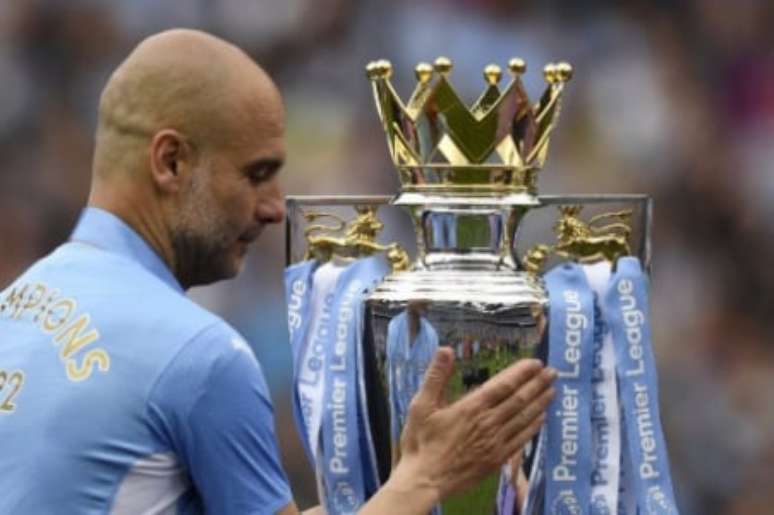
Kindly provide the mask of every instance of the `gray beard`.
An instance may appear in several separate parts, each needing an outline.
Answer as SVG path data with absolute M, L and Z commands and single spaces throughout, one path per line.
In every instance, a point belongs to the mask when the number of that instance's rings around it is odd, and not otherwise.
M 193 286 L 209 284 L 216 281 L 231 277 L 233 273 L 225 261 L 225 242 L 203 236 L 187 229 L 178 229 L 172 236 L 171 241 L 176 261 L 174 273 L 185 290 Z

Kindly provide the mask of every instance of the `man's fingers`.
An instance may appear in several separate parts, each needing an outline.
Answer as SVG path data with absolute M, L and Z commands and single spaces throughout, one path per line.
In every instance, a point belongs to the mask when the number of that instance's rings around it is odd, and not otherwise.
M 545 390 L 536 398 L 526 406 L 516 415 L 502 425 L 498 435 L 504 442 L 512 439 L 519 434 L 526 428 L 531 426 L 534 421 L 544 416 L 546 409 L 550 403 L 555 393 L 552 387 Z
M 511 437 L 510 439 L 504 440 L 503 451 L 503 461 L 505 461 L 516 452 L 523 447 L 539 432 L 545 421 L 546 415 L 544 412 L 531 421 L 529 425 Z
M 494 411 L 494 424 L 499 425 L 504 424 L 513 418 L 521 412 L 532 402 L 551 386 L 557 374 L 555 370 L 550 368 L 545 368 L 533 376 L 514 393 L 509 397 L 505 399 L 498 405 L 492 408 Z
M 412 403 L 423 406 L 435 407 L 443 403 L 445 396 L 445 391 L 454 369 L 454 354 L 451 348 L 445 347 L 440 347 L 436 352 L 432 361 L 425 374 L 423 382 Z
M 509 398 L 526 382 L 542 370 L 543 366 L 541 361 L 536 359 L 522 359 L 497 374 L 478 389 L 471 395 L 483 397 L 483 405 L 487 407 L 495 406 L 504 400 Z

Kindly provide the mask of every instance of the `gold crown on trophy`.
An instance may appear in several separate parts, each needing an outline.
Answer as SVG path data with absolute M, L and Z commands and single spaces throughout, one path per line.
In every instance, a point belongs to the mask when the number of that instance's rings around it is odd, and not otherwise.
M 453 65 L 448 58 L 438 57 L 433 64 L 420 63 L 414 68 L 418 83 L 407 104 L 402 102 L 391 84 L 392 66 L 387 60 L 373 61 L 365 67 L 372 84 L 378 112 L 386 132 L 390 154 L 399 172 L 402 193 L 411 192 L 424 194 L 490 196 L 507 195 L 526 195 L 527 202 L 536 192 L 537 172 L 544 164 L 552 130 L 557 119 L 564 85 L 572 77 L 572 67 L 566 62 L 545 65 L 544 71 L 547 87 L 540 100 L 532 105 L 520 79 L 526 70 L 526 63 L 520 58 L 512 58 L 508 64 L 511 80 L 503 90 L 498 85 L 502 77 L 502 69 L 494 63 L 486 66 L 483 73 L 487 88 L 470 108 L 463 102 L 450 83 L 449 78 Z

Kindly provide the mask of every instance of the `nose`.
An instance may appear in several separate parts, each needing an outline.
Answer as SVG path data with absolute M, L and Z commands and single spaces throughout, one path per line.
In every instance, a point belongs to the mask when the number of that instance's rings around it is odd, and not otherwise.
M 284 221 L 286 215 L 284 195 L 278 181 L 273 179 L 267 186 L 265 193 L 259 201 L 256 215 L 260 222 L 266 224 L 272 223 L 276 224 Z

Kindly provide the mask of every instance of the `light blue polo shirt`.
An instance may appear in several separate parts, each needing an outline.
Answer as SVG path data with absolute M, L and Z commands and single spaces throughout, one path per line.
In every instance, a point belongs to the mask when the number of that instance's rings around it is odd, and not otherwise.
M 290 490 L 280 462 L 274 430 L 273 411 L 261 368 L 244 340 L 226 322 L 190 301 L 168 268 L 141 237 L 117 217 L 100 209 L 86 208 L 69 242 L 32 266 L 0 294 L 0 514 L 172 514 L 207 513 L 220 515 L 272 514 L 291 502 Z

